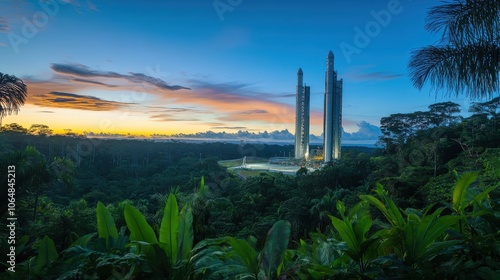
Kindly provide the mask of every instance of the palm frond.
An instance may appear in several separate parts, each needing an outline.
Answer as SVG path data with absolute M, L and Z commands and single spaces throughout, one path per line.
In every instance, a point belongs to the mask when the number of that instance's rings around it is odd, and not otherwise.
M 436 90 L 436 94 L 442 88 L 445 94 L 450 95 L 463 93 L 467 96 L 473 98 L 492 97 L 495 92 L 498 92 L 499 86 L 500 54 L 500 46 L 495 42 L 482 41 L 478 43 L 461 46 L 448 45 L 440 46 L 428 46 L 413 52 L 409 63 L 410 75 L 411 80 L 414 86 L 421 90 L 427 81 Z
M 432 8 L 428 12 L 426 28 L 429 32 L 436 33 L 443 32 L 443 41 L 448 41 L 457 44 L 463 43 L 467 44 L 481 40 L 493 41 L 498 39 L 498 35 L 500 24 L 500 19 L 499 15 L 500 7 L 500 0 L 460 0 L 458 1 L 447 1 L 440 5 Z
M 27 96 L 27 87 L 22 80 L 12 75 L 0 73 L 0 119 L 4 117 L 13 113 L 17 114 L 21 107 L 24 103 Z

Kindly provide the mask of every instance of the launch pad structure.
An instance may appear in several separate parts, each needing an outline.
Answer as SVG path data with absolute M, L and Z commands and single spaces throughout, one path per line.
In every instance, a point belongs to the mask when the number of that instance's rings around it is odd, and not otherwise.
M 324 103 L 323 122 L 323 143 L 322 147 L 310 149 L 310 87 L 303 82 L 304 72 L 300 67 L 297 73 L 296 95 L 294 156 L 287 157 L 283 156 L 273 157 L 264 161 L 252 162 L 247 162 L 247 157 L 230 161 L 231 162 L 242 160 L 241 165 L 230 167 L 233 169 L 273 172 L 281 172 L 287 174 L 295 174 L 300 168 L 304 167 L 310 170 L 315 170 L 326 164 L 339 160 L 341 156 L 342 116 L 342 106 L 343 80 L 338 78 L 337 73 L 334 68 L 334 56 L 332 51 L 328 52 L 326 62 Z
M 329 51 L 326 61 L 325 86 L 323 122 L 323 149 L 318 149 L 314 152 L 310 154 L 309 139 L 310 117 L 310 86 L 303 86 L 303 72 L 300 67 L 297 74 L 296 99 L 296 112 L 295 135 L 295 159 L 303 162 L 318 161 L 325 163 L 340 159 L 341 153 L 342 119 L 342 103 L 343 83 L 343 79 L 337 80 L 337 73 L 334 68 L 334 56 L 332 51 Z

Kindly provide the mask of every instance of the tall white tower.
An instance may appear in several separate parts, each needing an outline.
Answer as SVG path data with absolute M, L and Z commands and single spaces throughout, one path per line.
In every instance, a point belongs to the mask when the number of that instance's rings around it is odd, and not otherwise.
M 310 112 L 310 86 L 303 86 L 303 73 L 300 67 L 297 74 L 296 102 L 296 113 L 295 136 L 295 158 L 300 159 L 307 159 L 309 152 L 309 134 Z
M 324 120 L 324 163 L 330 162 L 333 159 L 340 159 L 342 127 L 342 88 L 343 80 L 337 80 L 337 74 L 334 70 L 334 57 L 332 51 L 329 51 L 327 56 L 325 80 Z

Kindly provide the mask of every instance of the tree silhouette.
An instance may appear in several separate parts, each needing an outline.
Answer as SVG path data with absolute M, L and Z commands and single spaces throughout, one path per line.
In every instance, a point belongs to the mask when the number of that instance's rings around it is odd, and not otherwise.
M 4 74 L 0 72 L 0 127 L 2 119 L 7 115 L 17 114 L 21 107 L 24 103 L 27 95 L 27 87 L 22 80 L 12 75 Z
M 414 51 L 409 63 L 410 76 L 414 86 L 420 89 L 428 82 L 435 91 L 444 90 L 448 94 L 457 96 L 463 94 L 468 97 L 477 98 L 492 98 L 499 88 L 500 52 L 499 42 L 500 38 L 500 0 L 454 0 L 432 8 L 428 12 L 426 28 L 431 33 L 443 33 L 440 42 Z

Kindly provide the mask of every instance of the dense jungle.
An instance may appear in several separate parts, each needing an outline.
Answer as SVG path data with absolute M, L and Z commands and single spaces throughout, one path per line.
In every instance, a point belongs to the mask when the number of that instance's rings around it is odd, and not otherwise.
M 500 97 L 489 101 L 473 103 L 467 117 L 460 116 L 460 105 L 450 102 L 432 104 L 427 111 L 391 115 L 381 119 L 382 134 L 376 148 L 343 146 L 341 159 L 314 171 L 301 168 L 294 176 L 267 172 L 243 178 L 231 170 L 218 164 L 219 160 L 247 157 L 269 158 L 294 147 L 277 145 L 214 143 L 185 143 L 181 141 L 119 140 L 94 139 L 70 135 L 52 135 L 49 127 L 39 124 L 26 129 L 16 124 L 3 125 L 0 135 L 1 181 L 7 181 L 9 166 L 15 166 L 15 193 L 6 191 L 7 185 L 2 184 L 3 201 L 15 198 L 15 210 L 2 202 L 2 228 L 6 228 L 11 210 L 17 219 L 15 246 L 15 272 L 7 270 L 10 250 L 9 231 L 2 231 L 1 251 L 3 279 L 322 279 L 498 279 L 500 271 L 500 215 L 498 190 L 500 171 Z

